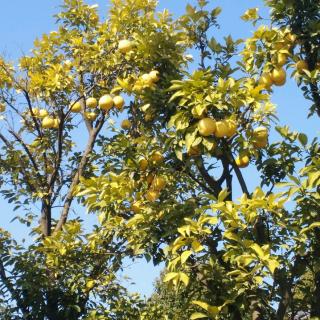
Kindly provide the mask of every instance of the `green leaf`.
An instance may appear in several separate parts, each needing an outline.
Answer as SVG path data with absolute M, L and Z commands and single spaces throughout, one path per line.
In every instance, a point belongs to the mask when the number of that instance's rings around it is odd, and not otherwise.
M 257 244 L 255 243 L 250 246 L 250 247 L 257 255 L 261 260 L 265 260 L 267 256 L 264 252 L 263 249 Z
M 186 287 L 187 287 L 189 283 L 189 279 L 188 275 L 182 272 L 180 272 L 179 275 L 179 280 L 183 282 Z
M 250 8 L 252 9 L 248 9 L 245 13 L 245 14 L 241 16 L 241 20 L 242 19 L 245 21 L 251 21 L 259 19 L 258 8 Z
M 279 262 L 276 260 L 275 260 L 272 259 L 268 260 L 267 264 L 269 269 L 272 274 L 274 273 L 275 269 L 279 267 Z
M 306 146 L 308 142 L 308 138 L 305 134 L 301 133 L 298 135 L 298 139 L 300 143 L 304 146 Z
M 169 272 L 171 273 L 167 273 L 165 276 L 164 275 L 163 282 L 167 282 L 171 281 L 176 278 L 178 277 L 178 273 L 173 272 Z
M 198 252 L 202 251 L 204 247 L 203 247 L 199 241 L 195 240 L 194 240 L 191 245 L 194 252 Z
M 184 251 L 181 255 L 181 264 L 184 264 L 193 252 L 189 250 L 188 251 Z
M 200 319 L 203 318 L 207 318 L 207 315 L 199 312 L 196 312 L 192 314 L 190 318 L 190 320 Z

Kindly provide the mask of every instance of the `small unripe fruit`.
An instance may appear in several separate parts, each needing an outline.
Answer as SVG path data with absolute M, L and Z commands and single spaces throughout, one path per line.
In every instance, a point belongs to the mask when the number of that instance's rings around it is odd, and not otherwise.
M 226 121 L 217 121 L 216 124 L 216 129 L 215 136 L 219 138 L 220 138 L 224 137 L 228 135 L 229 129 Z
M 124 40 L 120 40 L 118 46 L 119 51 L 123 53 L 126 53 L 132 50 L 133 46 L 133 42 L 129 40 L 125 39 Z
M 268 129 L 266 127 L 262 127 L 263 126 L 259 127 L 256 127 L 258 128 L 254 129 L 253 133 L 253 137 L 256 139 L 264 139 L 268 138 Z
M 87 108 L 92 108 L 92 109 L 97 107 L 98 103 L 96 99 L 97 98 L 91 97 L 86 100 L 86 104 Z
M 156 177 L 153 181 L 152 186 L 154 190 L 161 191 L 166 185 L 166 180 L 165 178 L 160 176 L 161 177 Z
M 124 105 L 124 99 L 120 96 L 115 96 L 113 99 L 114 104 L 115 106 L 118 110 L 122 110 L 122 109 Z
M 148 174 L 146 178 L 146 180 L 149 186 L 153 181 L 154 179 L 154 175 L 152 174 Z
M 139 164 L 140 170 L 145 171 L 147 169 L 148 165 L 148 160 L 144 159 L 146 158 L 142 158 L 139 160 Z
M 257 139 L 253 140 L 253 145 L 257 148 L 264 148 L 266 147 L 268 143 L 268 139 L 266 138 L 262 139 Z
M 146 195 L 146 199 L 151 202 L 155 202 L 159 197 L 160 196 L 160 192 L 156 190 L 151 190 L 147 191 Z
M 229 119 L 225 121 L 227 125 L 228 130 L 226 136 L 228 137 L 232 137 L 237 131 L 237 125 L 236 121 Z
M 53 128 L 55 124 L 54 119 L 48 116 L 47 115 L 44 119 L 43 117 L 42 123 L 42 127 L 46 129 Z
M 283 53 L 279 53 L 277 56 L 277 62 L 278 66 L 282 67 L 282 66 L 286 64 L 287 60 L 287 55 Z
M 82 105 L 80 101 L 75 102 L 74 104 L 74 102 L 71 104 L 70 111 L 76 113 L 80 113 L 82 109 Z
M 94 121 L 97 117 L 98 115 L 94 112 L 85 112 L 84 115 L 85 119 L 89 120 L 90 121 Z
M 53 128 L 56 129 L 58 129 L 59 128 L 60 120 L 56 118 L 53 119 L 54 123 Z
M 153 83 L 153 82 L 152 78 L 150 74 L 143 74 L 141 77 L 142 82 L 147 86 L 151 86 Z
M 43 118 L 47 116 L 48 116 L 48 111 L 45 109 L 40 109 L 38 114 L 39 118 Z
M 153 82 L 158 82 L 160 78 L 159 75 L 159 71 L 155 70 L 152 70 L 149 74 Z
M 308 66 L 307 62 L 303 60 L 299 60 L 296 64 L 296 68 L 299 73 L 303 73 L 304 70 L 308 70 Z
M 150 158 L 151 161 L 156 163 L 159 164 L 163 162 L 164 161 L 164 157 L 163 156 L 160 152 L 157 151 L 153 153 Z
M 280 86 L 284 85 L 286 81 L 286 71 L 282 68 L 275 68 L 272 73 L 272 81 L 275 85 Z
M 105 110 L 103 111 L 108 111 L 112 108 L 114 103 L 113 98 L 109 95 L 103 95 L 99 100 L 99 105 L 100 109 Z
M 250 161 L 249 157 L 247 156 L 249 155 L 239 155 L 235 160 L 236 165 L 240 168 L 244 168 L 248 166 Z
M 130 129 L 132 125 L 130 121 L 127 119 L 126 119 L 122 121 L 121 124 L 121 128 L 125 130 L 126 130 Z
M 216 122 L 214 119 L 210 118 L 203 118 L 198 122 L 198 126 L 199 134 L 203 136 L 209 136 L 214 134 L 216 130 Z
M 263 86 L 264 88 L 269 90 L 271 87 L 273 83 L 272 78 L 270 74 L 271 73 L 263 73 L 260 78 L 259 80 L 259 84 Z

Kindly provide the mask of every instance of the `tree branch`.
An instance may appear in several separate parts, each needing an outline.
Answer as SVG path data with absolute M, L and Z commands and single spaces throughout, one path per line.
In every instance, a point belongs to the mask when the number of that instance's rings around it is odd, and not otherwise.
M 78 184 L 88 162 L 88 158 L 94 147 L 96 140 L 97 136 L 102 128 L 105 121 L 104 115 L 99 122 L 97 127 L 92 130 L 89 136 L 89 139 L 85 150 L 79 163 L 77 171 L 74 176 L 65 199 L 63 209 L 58 222 L 55 228 L 54 233 L 60 231 L 67 220 L 71 205 L 74 198 L 74 189 Z

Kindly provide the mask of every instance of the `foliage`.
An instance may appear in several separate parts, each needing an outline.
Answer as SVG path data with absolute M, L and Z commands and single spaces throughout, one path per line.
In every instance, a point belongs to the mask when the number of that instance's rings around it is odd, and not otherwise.
M 9 313 L 18 319 L 183 319 L 294 319 L 301 311 L 315 318 L 320 317 L 320 271 L 320 222 L 319 217 L 320 164 L 318 139 L 277 125 L 276 107 L 271 102 L 274 86 L 284 86 L 287 72 L 291 71 L 308 100 L 312 100 L 311 115 L 319 110 L 319 79 L 318 4 L 307 1 L 265 1 L 273 9 L 271 26 L 264 26 L 256 8 L 246 11 L 241 19 L 253 23 L 256 29 L 251 37 L 245 40 L 226 37 L 220 42 L 210 35 L 219 28 L 218 19 L 221 8 L 208 9 L 210 2 L 199 0 L 196 6 L 187 5 L 185 14 L 175 21 L 166 10 L 156 15 L 156 1 L 113 0 L 108 19 L 100 22 L 96 7 L 77 0 L 65 0 L 61 11 L 57 16 L 58 30 L 36 40 L 32 54 L 21 58 L 19 67 L 1 60 L 0 102 L 7 110 L 3 120 L 7 128 L 0 135 L 3 145 L 0 159 L 3 184 L 2 194 L 19 209 L 28 210 L 19 219 L 31 227 L 35 240 L 28 246 L 18 245 L 5 230 L 1 231 L 0 270 L 2 297 L 0 305 L 4 318 Z M 157 284 L 155 294 L 145 303 L 136 295 L 131 295 L 116 278 L 125 258 L 152 260 L 154 264 L 165 262 L 166 270 Z M 75 198 L 98 218 L 98 223 L 87 231 L 82 220 L 69 218 Z M 261 180 L 252 191 L 248 187 L 249 176 L 242 169 L 250 164 Z M 191 71 L 189 49 L 196 53 L 197 68 Z M 85 127 L 89 140 L 84 144 L 76 135 Z M 103 106 L 99 98 L 110 99 L 114 107 Z M 40 205 L 40 225 L 35 224 L 39 214 L 32 205 Z M 277 134 L 272 142 L 268 134 L 275 127 Z M 45 121 L 38 108 L 52 119 Z M 127 116 L 126 126 L 117 124 Z M 126 98 L 124 109 L 120 95 Z

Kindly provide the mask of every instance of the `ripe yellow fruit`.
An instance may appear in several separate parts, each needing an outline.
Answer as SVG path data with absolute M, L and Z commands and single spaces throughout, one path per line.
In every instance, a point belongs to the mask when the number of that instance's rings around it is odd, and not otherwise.
M 152 184 L 152 183 L 154 179 L 154 175 L 152 174 L 148 174 L 146 178 L 146 180 L 148 184 L 148 185 Z
M 164 157 L 163 156 L 160 152 L 157 151 L 153 153 L 150 158 L 151 161 L 157 163 L 155 164 L 159 164 L 163 162 L 164 161 Z
M 210 118 L 207 117 L 202 119 L 198 122 L 198 126 L 199 134 L 203 136 L 208 136 L 213 135 L 216 131 L 216 122 L 214 119 Z
M 100 109 L 105 110 L 103 111 L 108 111 L 112 108 L 114 103 L 113 98 L 109 95 L 103 95 L 99 100 L 99 105 Z
M 42 127 L 46 129 L 53 128 L 55 124 L 55 123 L 54 119 L 48 116 L 47 115 L 44 119 L 43 117 L 42 123 Z
M 144 159 L 146 158 L 142 158 L 139 160 L 139 164 L 140 170 L 145 171 L 147 169 L 148 165 L 148 160 Z
M 275 68 L 272 73 L 272 81 L 275 85 L 280 86 L 284 85 L 286 81 L 286 71 L 282 68 Z
M 82 105 L 80 101 L 75 102 L 71 103 L 70 111 L 76 113 L 77 113 L 81 112 L 82 108 Z
M 254 128 L 253 135 L 254 138 L 259 140 L 268 138 L 268 129 L 265 127 L 260 126 L 255 129 Z
M 133 46 L 133 42 L 129 40 L 125 39 L 121 40 L 120 39 L 118 46 L 119 51 L 123 53 L 126 53 L 132 50 Z
M 85 119 L 89 120 L 90 121 L 94 121 L 97 117 L 98 115 L 94 112 L 85 112 L 84 115 Z
M 307 62 L 303 60 L 299 60 L 296 64 L 297 65 L 295 65 L 298 72 L 301 73 L 305 70 L 308 70 L 308 64 Z
M 281 67 L 282 66 L 286 64 L 287 60 L 287 55 L 283 53 L 279 53 L 277 56 L 277 65 Z
M 96 98 L 92 97 L 91 97 L 86 100 L 86 104 L 87 108 L 92 108 L 92 109 L 97 107 L 98 103 Z
M 236 165 L 240 168 L 244 168 L 248 166 L 250 161 L 249 156 L 246 154 L 242 154 L 244 155 L 239 155 L 235 160 Z
M 216 129 L 215 136 L 219 138 L 221 138 L 227 136 L 228 136 L 229 130 L 227 122 L 224 120 L 222 121 L 217 121 L 216 124 Z
M 152 70 L 149 74 L 153 82 L 158 82 L 160 78 L 159 75 L 159 71 L 155 70 Z
M 143 74 L 141 77 L 141 79 L 144 85 L 149 86 L 151 86 L 153 84 L 153 80 L 150 74 Z
M 4 112 L 6 110 L 6 106 L 4 104 L 0 103 L 0 112 Z
M 265 148 L 268 142 L 268 130 L 266 127 L 262 127 L 262 126 L 255 129 L 254 130 L 252 135 L 253 137 L 253 145 L 257 148 Z
M 264 148 L 266 147 L 268 143 L 268 139 L 266 138 L 264 139 L 257 139 L 253 140 L 253 145 L 257 148 Z
M 115 96 L 113 99 L 113 101 L 115 106 L 118 110 L 122 110 L 122 109 L 124 105 L 124 101 L 123 97 L 119 96 Z
M 148 190 L 146 194 L 146 199 L 151 202 L 155 202 L 159 197 L 160 196 L 160 192 L 156 190 Z
M 131 51 L 133 47 L 133 42 L 127 39 L 124 39 L 119 41 L 118 46 L 119 51 L 123 53 L 127 53 Z
M 58 129 L 59 128 L 60 120 L 61 119 L 56 118 L 52 119 L 54 120 L 54 124 L 53 127 L 54 129 Z
M 259 80 L 259 84 L 263 86 L 264 88 L 269 90 L 271 87 L 273 83 L 272 78 L 270 74 L 271 73 L 263 73 L 260 78 Z
M 236 121 L 229 119 L 225 121 L 227 125 L 228 130 L 226 136 L 228 137 L 232 137 L 237 131 L 237 125 Z
M 130 121 L 127 119 L 126 119 L 122 121 L 121 124 L 121 128 L 125 130 L 126 130 L 130 129 L 132 125 Z
M 140 212 L 141 210 L 142 203 L 139 201 L 134 202 L 131 206 L 131 210 L 135 213 L 136 213 L 136 214 Z
M 152 185 L 153 189 L 159 191 L 160 191 L 166 186 L 166 182 L 167 183 L 165 178 L 160 176 L 155 178 L 154 179 Z
M 38 113 L 39 118 L 43 118 L 47 116 L 48 116 L 48 111 L 45 109 L 40 109 Z

